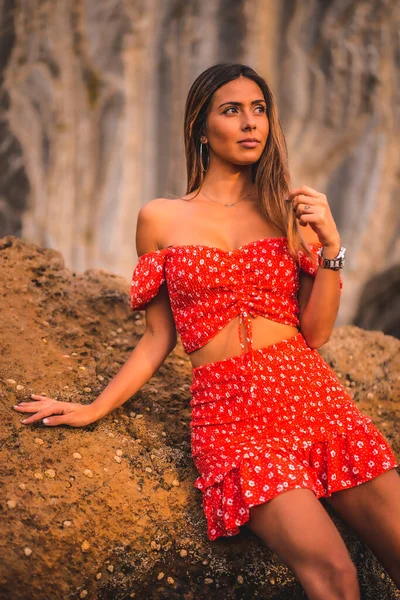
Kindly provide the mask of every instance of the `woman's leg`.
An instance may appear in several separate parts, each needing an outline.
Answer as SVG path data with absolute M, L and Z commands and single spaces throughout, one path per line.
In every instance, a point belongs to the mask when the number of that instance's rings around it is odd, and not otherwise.
M 335 492 L 329 497 L 325 499 L 334 509 L 346 524 L 350 525 L 359 536 L 370 548 L 380 561 L 400 590 L 400 478 L 395 468 L 391 469 L 358 486 Z
M 359 600 L 360 596 L 356 567 L 352 561 L 342 537 L 328 514 L 311 489 L 294 489 L 281 493 L 266 503 L 250 507 L 250 520 L 244 524 L 259 537 L 296 575 L 310 600 Z

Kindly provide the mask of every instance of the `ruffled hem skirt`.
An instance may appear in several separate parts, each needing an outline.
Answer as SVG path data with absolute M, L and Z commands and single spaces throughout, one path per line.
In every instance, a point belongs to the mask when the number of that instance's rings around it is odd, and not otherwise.
M 192 458 L 200 475 L 193 485 L 202 492 L 202 504 L 207 523 L 207 535 L 211 541 L 221 536 L 232 536 L 239 533 L 239 527 L 249 520 L 249 507 L 269 501 L 282 492 L 297 488 L 310 488 L 318 498 L 329 497 L 333 492 L 359 485 L 398 465 L 396 458 L 387 441 L 368 416 L 362 414 L 334 372 L 315 349 L 310 348 L 300 331 L 293 337 L 268 346 L 192 369 L 191 402 L 191 438 Z

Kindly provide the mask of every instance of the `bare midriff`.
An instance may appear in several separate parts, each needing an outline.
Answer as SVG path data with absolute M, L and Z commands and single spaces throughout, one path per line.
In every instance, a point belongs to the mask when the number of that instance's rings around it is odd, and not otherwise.
M 246 328 L 243 322 L 240 322 L 240 315 L 237 315 L 209 341 L 202 347 L 189 354 L 190 359 L 193 367 L 197 367 L 206 364 L 214 362 L 238 355 L 249 350 L 249 346 L 246 335 Z M 284 339 L 289 339 L 298 333 L 298 328 L 293 326 L 284 324 L 270 320 L 260 315 L 255 315 L 251 320 L 251 330 L 252 346 L 253 350 L 280 342 Z M 241 326 L 244 347 L 242 347 L 238 331 Z

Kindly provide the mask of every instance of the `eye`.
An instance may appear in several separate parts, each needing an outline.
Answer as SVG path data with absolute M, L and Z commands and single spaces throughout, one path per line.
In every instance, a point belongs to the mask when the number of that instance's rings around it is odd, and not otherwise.
M 233 110 L 237 110 L 236 107 L 228 107 L 227 109 L 223 111 L 223 114 L 228 114 L 228 111 Z M 261 108 L 261 113 L 267 112 L 266 111 L 266 109 L 264 105 L 259 105 L 255 108 Z

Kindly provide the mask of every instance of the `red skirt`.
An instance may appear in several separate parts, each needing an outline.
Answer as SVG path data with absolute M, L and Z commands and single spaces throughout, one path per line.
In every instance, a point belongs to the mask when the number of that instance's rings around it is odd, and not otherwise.
M 207 523 L 207 534 L 210 540 L 239 533 L 239 527 L 249 520 L 249 507 L 266 502 L 281 493 L 294 488 L 310 488 L 318 498 L 330 496 L 333 492 L 359 485 L 398 465 L 396 458 L 387 441 L 368 416 L 362 414 L 334 372 L 315 349 L 309 347 L 299 331 L 295 336 L 265 347 L 201 366 L 192 368 L 191 402 L 191 446 L 194 463 L 200 475 L 193 485 L 202 491 L 202 504 Z

